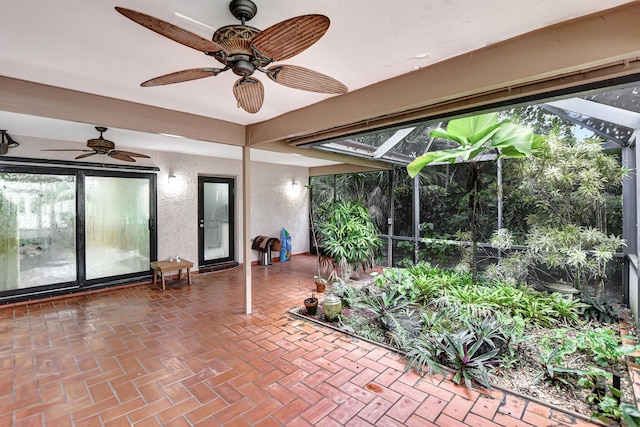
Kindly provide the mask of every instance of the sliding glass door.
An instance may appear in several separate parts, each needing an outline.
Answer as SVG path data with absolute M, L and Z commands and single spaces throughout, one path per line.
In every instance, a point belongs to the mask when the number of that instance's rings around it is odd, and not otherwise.
M 0 300 L 10 300 L 14 298 L 94 286 L 105 286 L 150 276 L 149 264 L 156 256 L 156 234 L 154 228 L 156 183 L 154 174 L 113 171 L 98 171 L 10 166 L 0 166 Z
M 150 256 L 150 184 L 149 179 L 111 176 L 85 176 L 85 233 L 86 279 L 91 280 L 140 272 L 149 270 Z
M 46 285 L 73 282 L 77 280 L 76 242 L 76 179 L 74 175 L 0 172 L 0 291 L 14 290 L 24 288 L 33 288 Z

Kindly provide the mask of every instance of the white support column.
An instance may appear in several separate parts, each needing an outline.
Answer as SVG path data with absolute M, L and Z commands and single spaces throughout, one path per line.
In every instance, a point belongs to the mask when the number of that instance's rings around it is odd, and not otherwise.
M 251 213 L 250 198 L 251 194 L 250 187 L 250 147 L 244 145 L 242 155 L 243 191 L 243 252 L 244 266 L 245 288 L 245 314 L 251 314 L 252 310 L 252 288 L 251 265 L 251 219 Z

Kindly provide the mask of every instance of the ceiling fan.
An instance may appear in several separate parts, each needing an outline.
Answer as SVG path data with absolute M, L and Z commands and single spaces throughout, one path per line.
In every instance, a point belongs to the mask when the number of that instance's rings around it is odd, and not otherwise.
M 118 12 L 137 23 L 161 35 L 211 56 L 224 66 L 220 68 L 200 68 L 183 70 L 153 78 L 141 83 L 143 87 L 157 86 L 194 80 L 217 75 L 230 69 L 240 77 L 232 87 L 238 106 L 250 113 L 256 113 L 261 109 L 264 98 L 264 88 L 262 83 L 252 76 L 256 70 L 264 73 L 273 81 L 288 87 L 314 92 L 332 94 L 347 93 L 347 87 L 336 79 L 315 71 L 294 65 L 269 65 L 276 61 L 288 59 L 307 49 L 322 37 L 328 29 L 330 22 L 326 16 L 317 14 L 304 15 L 291 18 L 271 26 L 262 31 L 246 25 L 257 13 L 257 6 L 251 0 L 231 0 L 229 7 L 231 13 L 242 23 L 222 27 L 215 31 L 211 41 L 194 33 L 167 22 L 143 13 L 121 7 L 114 7 Z
M 115 144 L 111 141 L 104 139 L 102 134 L 107 131 L 106 127 L 95 126 L 95 128 L 101 135 L 97 138 L 87 140 L 87 145 L 91 150 L 65 149 L 56 149 L 40 150 L 43 151 L 81 151 L 86 153 L 75 157 L 75 159 L 80 159 L 99 154 L 104 154 L 115 159 L 131 162 L 135 162 L 134 157 L 145 158 L 150 158 L 147 155 L 115 149 Z

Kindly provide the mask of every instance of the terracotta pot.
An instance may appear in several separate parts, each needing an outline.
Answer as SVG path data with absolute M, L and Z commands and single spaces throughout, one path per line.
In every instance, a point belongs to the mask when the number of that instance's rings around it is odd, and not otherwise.
M 319 280 L 315 282 L 316 286 L 316 291 L 319 293 L 324 293 L 325 291 L 326 285 L 324 281 L 321 281 Z
M 314 315 L 317 313 L 318 299 L 316 298 L 308 298 L 304 300 L 304 304 L 309 315 Z

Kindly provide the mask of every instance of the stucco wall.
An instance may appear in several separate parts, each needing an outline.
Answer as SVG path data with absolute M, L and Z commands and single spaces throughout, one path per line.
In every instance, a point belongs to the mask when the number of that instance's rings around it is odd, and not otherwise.
M 198 176 L 214 176 L 233 177 L 235 181 L 235 260 L 243 263 L 242 206 L 242 164 L 240 160 L 180 154 L 159 151 L 131 150 L 148 154 L 152 159 L 139 159 L 136 165 L 157 166 L 160 170 L 157 174 L 157 194 L 158 260 L 178 255 L 198 263 Z M 308 191 L 305 187 L 308 181 L 308 168 L 265 163 L 251 160 L 251 238 L 260 235 L 279 237 L 282 227 L 286 228 L 292 236 L 293 254 L 308 252 Z M 52 147 L 52 141 L 43 141 L 36 138 L 20 137 L 20 145 L 11 151 L 10 156 L 33 158 L 52 158 L 62 160 L 71 160 L 79 153 L 61 152 L 43 152 L 39 150 Z M 82 144 L 61 141 L 54 144 L 58 148 L 87 148 Z M 91 156 L 86 161 L 102 162 L 107 157 Z M 258 259 L 257 253 L 252 251 L 252 262 Z M 176 176 L 170 183 L 167 176 L 171 173 Z M 117 159 L 108 162 L 118 163 Z M 274 258 L 280 254 L 273 253 Z
M 236 214 L 235 230 L 236 234 L 236 261 L 243 262 L 242 244 L 244 237 L 242 233 L 242 161 L 157 152 L 152 155 L 155 163 L 161 169 L 158 175 L 158 259 L 164 259 L 170 256 L 180 255 L 193 260 L 198 260 L 197 186 L 199 176 L 215 176 L 234 177 L 236 194 L 235 206 Z M 293 254 L 308 252 L 308 191 L 304 186 L 308 181 L 308 168 L 270 164 L 256 161 L 251 161 L 251 232 L 250 239 L 258 235 L 265 235 L 279 237 L 282 227 L 286 228 L 292 236 Z M 173 173 L 176 177 L 169 184 L 168 173 Z M 259 259 L 255 251 L 252 255 L 252 261 Z M 291 185 L 295 181 L 299 185 Z M 273 252 L 274 257 L 279 255 Z
M 282 228 L 287 229 L 291 236 L 293 254 L 307 252 L 309 247 L 308 214 L 308 190 L 304 187 L 308 182 L 308 169 L 293 166 L 277 165 L 258 162 L 251 162 L 251 226 L 252 238 L 258 235 L 265 235 L 279 238 Z M 280 256 L 274 252 L 273 256 Z

